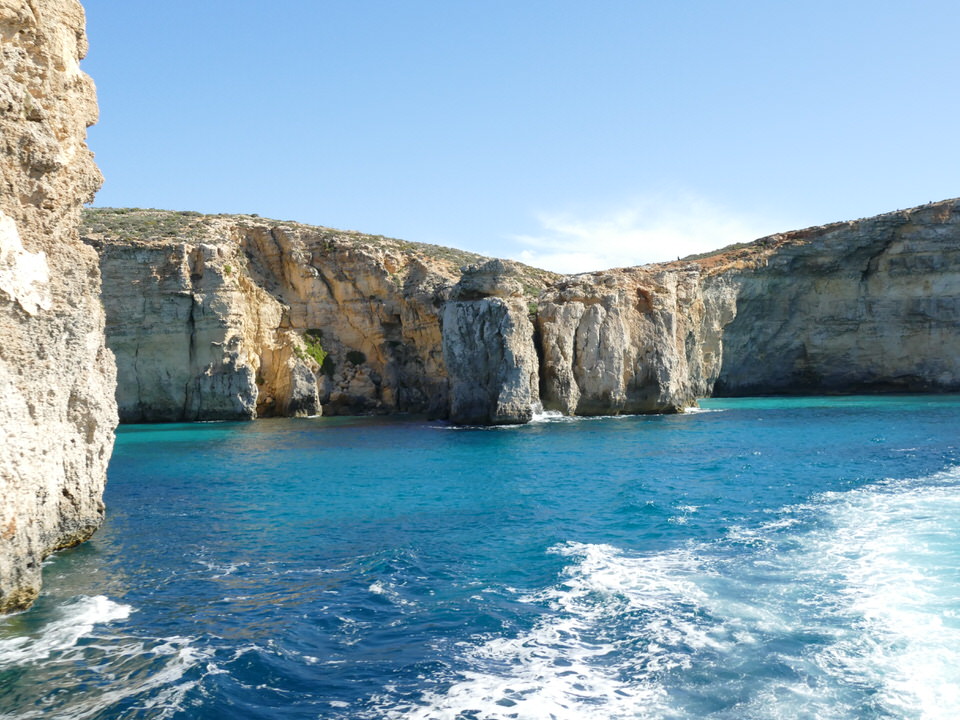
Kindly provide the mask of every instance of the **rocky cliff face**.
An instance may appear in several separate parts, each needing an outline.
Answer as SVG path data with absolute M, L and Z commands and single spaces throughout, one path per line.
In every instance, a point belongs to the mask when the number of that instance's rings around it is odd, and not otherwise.
M 793 393 L 881 391 L 955 391 L 960 386 L 960 200 L 951 200 L 853 222 L 842 223 L 765 238 L 749 248 L 722 257 L 713 277 L 737 287 L 737 316 L 724 329 L 722 367 L 713 392 L 731 395 Z M 737 268 L 738 255 L 747 260 L 747 267 Z
M 673 411 L 694 404 L 697 398 L 718 395 L 899 391 L 955 391 L 960 384 L 960 201 L 951 200 L 876 217 L 771 236 L 742 246 L 685 261 L 571 277 L 554 285 L 542 295 L 537 320 L 542 340 L 543 404 L 571 415 Z
M 960 201 L 948 201 L 901 212 L 774 236 L 705 256 L 672 263 L 562 277 L 501 261 L 476 262 L 479 258 L 400 241 L 250 218 L 214 218 L 152 211 L 97 211 L 88 216 L 86 237 L 99 248 L 106 285 L 109 342 L 119 358 L 121 417 L 130 420 L 211 419 L 306 413 L 419 412 L 471 424 L 523 423 L 540 407 L 578 415 L 682 411 L 707 395 L 888 390 L 953 390 L 960 387 Z M 124 216 L 139 222 L 136 241 L 125 237 Z M 145 222 L 156 236 L 143 239 Z
M 96 120 L 95 88 L 78 64 L 86 49 L 83 9 L 73 0 L 1 0 L 0 9 L 0 305 L 0 438 L 0 613 L 26 607 L 39 593 L 41 559 L 50 552 L 87 539 L 99 525 L 103 515 L 102 492 L 116 421 L 113 360 L 105 347 L 97 255 L 79 241 L 77 230 L 82 203 L 89 201 L 102 180 L 85 145 L 86 127 Z
M 444 363 L 449 374 L 451 390 L 449 417 L 456 422 L 466 424 L 514 424 L 530 422 L 539 403 L 539 365 L 534 343 L 534 328 L 529 318 L 530 310 L 515 268 L 498 259 L 467 267 L 454 288 L 443 312 L 443 339 Z
M 479 260 L 479 256 L 437 247 L 290 223 L 266 222 L 251 216 L 202 216 L 198 214 L 104 209 L 87 211 L 83 238 L 98 250 L 103 276 L 109 347 L 116 353 L 119 375 L 118 401 L 122 421 L 135 422 L 250 418 L 276 415 L 411 412 L 446 418 L 450 412 L 450 373 L 444 356 L 458 347 L 444 340 L 444 309 L 463 263 Z M 516 266 L 520 275 L 538 293 L 547 274 Z M 514 298 L 511 306 L 524 307 L 517 320 L 530 328 L 525 301 Z
M 236 248 L 208 243 L 167 243 L 131 242 L 123 247 L 100 244 L 103 294 L 110 330 L 109 343 L 117 358 L 119 415 L 123 422 L 186 421 L 217 419 L 244 419 L 256 416 L 258 407 L 283 414 L 316 414 L 320 409 L 314 376 L 307 364 L 293 353 L 299 346 L 294 336 L 280 327 L 284 308 L 236 269 L 239 264 Z M 267 390 L 262 396 L 258 391 L 258 380 Z
M 600 415 L 628 413 L 676 412 L 695 404 L 697 398 L 707 395 L 720 369 L 723 327 L 735 316 L 734 294 L 719 283 L 705 294 L 702 269 L 694 263 L 684 267 L 663 267 L 633 268 L 569 277 L 550 287 L 541 298 L 537 319 L 542 349 L 542 401 L 545 408 L 573 415 Z

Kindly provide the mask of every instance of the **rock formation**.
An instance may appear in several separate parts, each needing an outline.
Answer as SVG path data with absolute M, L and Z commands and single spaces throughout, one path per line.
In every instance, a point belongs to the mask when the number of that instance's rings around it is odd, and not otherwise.
M 561 277 L 516 264 L 413 243 L 253 218 L 120 210 L 89 211 L 85 236 L 100 250 L 110 347 L 118 354 L 121 418 L 136 421 L 244 418 L 272 414 L 416 412 L 469 424 L 524 423 L 541 407 L 577 416 L 681 411 L 706 395 L 844 392 L 891 390 L 939 391 L 960 389 L 960 201 L 947 201 L 879 217 L 783 234 L 678 262 Z
M 543 406 L 574 415 L 673 411 L 694 404 L 697 398 L 713 395 L 806 394 L 887 391 L 955 391 L 960 383 L 960 200 L 950 200 L 875 217 L 781 234 L 686 261 L 567 277 L 543 293 L 537 320 L 542 342 Z
M 0 1 L 0 139 L 0 180 L 0 386 L 4 387 L 0 416 L 0 612 L 24 608 L 36 597 L 40 586 L 40 564 L 44 555 L 88 538 L 100 524 L 103 515 L 102 492 L 116 421 L 113 360 L 105 349 L 97 255 L 79 241 L 77 230 L 82 203 L 89 201 L 102 181 L 85 144 L 86 127 L 95 121 L 97 113 L 93 83 L 78 67 L 86 49 L 83 8 L 73 0 Z
M 719 261 L 707 286 L 719 281 L 735 286 L 737 295 L 736 317 L 724 329 L 722 368 L 713 391 L 725 395 L 883 391 L 956 391 L 960 385 L 960 200 L 950 200 L 852 222 L 839 223 L 765 238 L 744 249 L 702 261 L 706 266 Z
M 444 363 L 450 378 L 450 419 L 461 424 L 515 424 L 529 422 L 539 401 L 538 360 L 534 344 L 534 328 L 528 316 L 530 311 L 524 298 L 523 284 L 502 260 L 492 260 L 485 263 L 464 268 L 464 274 L 454 288 L 443 310 L 443 349 Z
M 196 213 L 103 209 L 87 211 L 83 237 L 100 252 L 109 347 L 116 353 L 119 377 L 118 398 L 122 422 L 139 422 L 241 419 L 277 415 L 336 414 L 411 412 L 446 418 L 450 411 L 450 385 L 443 328 L 444 307 L 465 263 L 477 262 L 479 256 L 443 248 L 292 223 L 265 222 L 254 216 L 201 216 Z M 515 319 L 529 329 L 524 350 L 534 378 L 523 409 L 501 410 L 529 420 L 529 404 L 536 394 L 536 363 L 526 302 L 517 296 L 508 303 L 523 310 Z M 551 274 L 512 265 L 535 297 Z
M 283 307 L 236 269 L 240 262 L 234 248 L 209 243 L 131 244 L 124 247 L 100 245 L 104 303 L 108 311 L 109 343 L 118 360 L 118 404 L 122 422 L 187 421 L 218 419 L 247 419 L 262 414 L 317 414 L 320 410 L 315 377 L 306 361 L 295 353 L 303 348 L 293 332 L 282 328 Z M 269 390 L 259 394 L 257 380 Z
M 722 331 L 735 313 L 734 294 L 717 285 L 709 294 L 704 294 L 703 273 L 697 264 L 680 267 L 652 266 L 586 274 L 566 278 L 550 287 L 541 298 L 537 319 L 542 349 L 542 400 L 544 408 L 577 415 L 602 415 L 628 413 L 677 412 L 696 403 L 697 398 L 707 395 L 719 371 Z

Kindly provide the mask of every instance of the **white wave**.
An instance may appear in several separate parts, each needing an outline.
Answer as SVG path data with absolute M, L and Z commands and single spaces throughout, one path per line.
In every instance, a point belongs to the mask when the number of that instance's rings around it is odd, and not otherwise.
M 690 647 L 715 646 L 715 642 L 696 619 L 704 595 L 696 582 L 685 577 L 708 572 L 687 552 L 666 553 L 638 558 L 627 557 L 611 546 L 570 543 L 553 548 L 552 552 L 579 559 L 566 572 L 562 583 L 521 599 L 548 607 L 550 611 L 530 630 L 513 637 L 494 637 L 476 645 L 462 645 L 463 659 L 471 669 L 445 690 L 425 694 L 421 706 L 388 709 L 384 716 L 391 718 L 443 720 L 474 716 L 492 720 L 504 718 L 571 720 L 663 717 L 666 695 L 658 677 L 663 671 L 688 665 L 688 653 L 674 651 L 678 644 Z M 639 652 L 627 655 L 624 650 L 639 644 Z
M 248 565 L 249 563 L 245 562 L 225 564 L 208 561 L 201 558 L 195 561 L 211 572 L 210 579 L 222 579 L 237 572 L 240 568 Z
M 805 504 L 782 509 L 776 518 L 752 530 L 734 528 L 725 540 L 674 551 L 632 556 L 611 546 L 568 543 L 552 550 L 574 560 L 558 584 L 521 598 L 545 611 L 530 630 L 511 636 L 487 637 L 459 645 L 459 659 L 465 666 L 450 683 L 425 694 L 418 705 L 392 705 L 384 697 L 377 717 L 442 720 L 470 717 L 498 720 L 701 717 L 733 719 L 890 717 L 953 720 L 960 707 L 960 490 L 956 484 L 960 471 L 939 477 L 879 483 L 861 489 L 820 495 Z
M 211 658 L 210 652 L 193 647 L 189 638 L 170 638 L 166 644 L 153 650 L 154 655 L 167 655 L 167 659 L 159 670 L 140 679 L 136 682 L 112 689 L 76 708 L 71 714 L 63 716 L 65 720 L 82 720 L 93 716 L 127 698 L 141 696 L 160 689 L 155 695 L 144 698 L 137 706 L 147 711 L 146 716 L 160 718 L 171 717 L 183 709 L 183 701 L 186 694 L 197 685 L 198 681 L 181 681 L 188 670 L 200 665 Z M 207 673 L 216 674 L 218 669 L 210 664 Z
M 131 698 L 136 698 L 135 709 L 145 717 L 161 719 L 173 717 L 185 708 L 185 695 L 199 684 L 204 676 L 223 672 L 210 661 L 213 652 L 195 647 L 191 638 L 177 636 L 154 641 L 132 640 L 119 642 L 94 643 L 61 656 L 60 662 L 64 665 L 64 677 L 70 678 L 79 666 L 96 677 L 96 683 L 86 683 L 74 678 L 75 687 L 69 688 L 68 704 L 56 703 L 54 716 L 50 710 L 25 710 L 14 715 L 0 714 L 0 720 L 35 720 L 55 716 L 59 720 L 85 720 L 100 716 Z M 206 670 L 197 679 L 185 681 L 184 677 L 192 668 L 205 666 Z M 34 704 L 45 705 L 52 699 L 48 697 Z M 45 694 L 44 688 L 38 688 L 38 693 Z
M 726 412 L 726 409 L 722 408 L 706 408 L 699 406 L 689 406 L 682 408 L 680 414 L 685 415 L 692 415 L 710 413 L 717 413 Z
M 788 717 L 802 707 L 813 717 L 895 717 L 952 720 L 960 714 L 960 494 L 957 470 L 927 478 L 879 482 L 856 490 L 823 493 L 805 504 L 784 508 L 777 518 L 753 530 L 732 528 L 728 540 L 749 547 L 749 553 L 724 573 L 742 575 L 741 585 L 760 576 L 750 587 L 753 605 L 767 609 L 782 621 L 784 638 L 796 633 L 820 636 L 821 641 L 775 658 L 800 678 L 795 681 L 770 681 L 756 689 L 753 698 L 740 709 L 742 718 Z M 728 578 L 725 595 L 732 595 L 737 583 Z M 868 711 L 860 706 L 869 699 Z
M 833 579 L 841 588 L 834 599 L 836 616 L 847 621 L 852 630 L 815 658 L 820 666 L 836 677 L 858 676 L 878 687 L 876 703 L 892 716 L 953 719 L 960 715 L 960 498 L 957 486 L 914 487 L 901 481 L 879 492 L 874 488 L 824 496 L 833 525 L 828 532 L 812 533 L 803 549 L 816 562 L 807 569 L 814 578 Z
M 197 680 L 184 681 L 184 674 L 212 657 L 212 653 L 195 647 L 191 638 L 176 637 L 148 640 L 120 635 L 107 624 L 127 619 L 133 610 L 129 605 L 117 603 L 103 596 L 82 596 L 59 609 L 60 617 L 48 623 L 32 635 L 0 639 L 0 669 L 14 664 L 21 667 L 42 664 L 46 673 L 58 666 L 63 666 L 62 677 L 75 685 L 59 689 L 38 685 L 35 690 L 38 708 L 46 708 L 55 693 L 59 696 L 54 709 L 24 709 L 12 715 L 0 713 L 0 720 L 29 720 L 54 716 L 61 720 L 82 720 L 98 716 L 128 698 L 138 698 L 136 708 L 150 718 L 168 718 L 182 710 L 184 697 L 197 684 Z M 84 674 L 95 676 L 96 682 L 83 682 Z M 210 663 L 206 674 L 219 671 Z M 58 701 L 69 696 L 69 701 L 66 705 Z M 67 690 L 70 695 L 58 695 Z
M 699 506 L 687 505 L 680 505 L 675 508 L 680 514 L 668 517 L 668 522 L 675 524 L 684 525 L 688 523 L 691 516 L 699 510 Z
M 62 617 L 47 624 L 36 637 L 24 636 L 0 639 L 0 668 L 10 665 L 33 663 L 48 658 L 52 654 L 75 646 L 80 639 L 90 633 L 96 624 L 106 623 L 127 618 L 132 610 L 130 606 L 116 603 L 103 596 L 84 597 L 63 607 L 61 611 Z
M 372 594 L 380 596 L 399 606 L 414 606 L 416 603 L 403 597 L 396 584 L 392 582 L 384 582 L 380 580 L 376 580 L 368 587 L 368 591 Z
M 532 407 L 533 414 L 530 423 L 542 423 L 562 421 L 566 420 L 568 417 L 559 411 L 553 410 L 545 410 L 539 402 Z

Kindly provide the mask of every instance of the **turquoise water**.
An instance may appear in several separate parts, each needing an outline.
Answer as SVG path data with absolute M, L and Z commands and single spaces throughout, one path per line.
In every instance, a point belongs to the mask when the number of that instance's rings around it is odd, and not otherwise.
M 122 428 L 109 473 L 107 522 L 93 541 L 48 560 L 43 595 L 32 611 L 0 619 L 0 718 L 440 718 L 958 718 L 960 704 L 960 398 L 908 397 L 712 400 L 703 411 L 679 416 L 578 419 L 545 418 L 524 428 L 460 429 L 432 421 L 337 418 Z

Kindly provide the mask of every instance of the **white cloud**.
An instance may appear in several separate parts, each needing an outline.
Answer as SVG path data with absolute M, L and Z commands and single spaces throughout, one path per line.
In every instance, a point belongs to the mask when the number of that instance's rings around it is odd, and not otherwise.
M 702 198 L 689 195 L 640 198 L 612 212 L 595 212 L 588 216 L 568 212 L 537 215 L 542 231 L 534 235 L 522 235 L 512 238 L 524 248 L 513 255 L 514 259 L 538 267 L 564 273 L 575 273 L 672 260 L 692 254 L 718 249 L 732 243 L 747 242 L 783 228 L 773 228 L 757 219 L 737 214 Z

